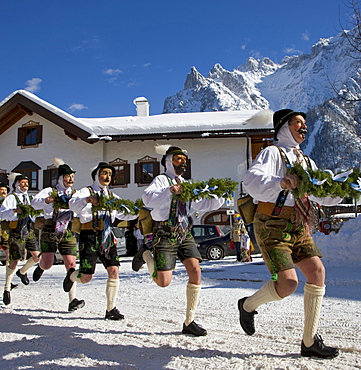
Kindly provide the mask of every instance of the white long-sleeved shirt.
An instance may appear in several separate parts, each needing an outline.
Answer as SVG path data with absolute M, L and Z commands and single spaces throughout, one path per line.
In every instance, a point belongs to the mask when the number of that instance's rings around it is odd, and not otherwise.
M 177 184 L 175 176 L 170 174 L 172 185 L 169 182 L 168 177 L 162 174 L 155 177 L 149 186 L 143 191 L 142 199 L 146 207 L 152 208 L 151 215 L 154 221 L 167 221 L 169 218 L 170 209 L 173 195 L 170 190 L 170 186 Z M 192 201 L 190 207 L 200 211 L 218 210 L 224 203 L 224 198 L 220 197 L 209 199 L 204 199 L 197 201 Z M 184 179 L 180 176 L 177 177 L 184 183 Z
M 5 219 L 7 221 L 14 221 L 18 220 L 18 213 L 13 212 L 15 211 L 13 210 L 17 208 L 18 203 L 14 195 L 14 194 L 11 193 L 7 195 L 7 196 L 4 200 L 0 208 L 0 217 L 1 219 Z M 27 203 L 30 204 L 30 199 L 28 194 L 19 192 L 13 192 L 18 196 L 20 203 L 23 203 L 23 195 L 25 195 L 27 199 Z
M 279 193 L 283 190 L 280 184 L 281 180 L 286 174 L 284 162 L 278 148 L 275 146 L 269 146 L 262 150 L 257 156 L 250 169 L 246 172 L 243 183 L 246 190 L 254 199 L 255 204 L 259 202 L 259 201 L 275 203 L 278 197 Z M 320 198 L 311 195 L 309 195 L 310 200 L 322 205 L 331 206 L 340 203 L 343 199 L 339 197 L 335 198 L 328 197 Z M 297 161 L 297 158 L 293 147 L 283 147 L 279 145 L 286 155 L 290 163 L 291 164 Z M 285 202 L 285 206 L 294 206 L 295 203 L 293 193 L 289 192 Z M 311 165 L 313 170 L 317 170 L 317 166 L 312 159 L 310 159 Z
M 69 207 L 72 211 L 78 215 L 81 224 L 92 221 L 92 204 L 86 202 L 86 198 L 90 196 L 91 194 L 87 186 L 74 193 L 72 197 L 69 201 Z M 114 211 L 111 212 L 111 220 L 112 222 L 117 218 L 121 220 L 132 220 L 138 217 L 135 215 L 129 214 L 127 215 L 122 212 Z M 94 182 L 92 186 L 94 193 L 100 195 L 101 190 Z M 104 191 L 105 195 L 108 195 L 108 190 L 105 186 Z M 114 197 L 119 198 L 120 197 L 113 193 Z
M 46 203 L 45 200 L 51 193 L 54 189 L 52 187 L 48 187 L 46 188 L 45 188 L 35 195 L 31 203 L 32 207 L 37 210 L 43 210 L 44 218 L 47 219 L 52 219 L 54 207 L 54 203 Z M 58 191 L 58 195 L 61 196 L 65 194 L 65 192 L 64 191 L 60 190 L 56 187 Z M 73 189 L 69 188 L 70 196 L 72 190 Z M 76 217 L 76 214 L 74 214 L 74 217 Z

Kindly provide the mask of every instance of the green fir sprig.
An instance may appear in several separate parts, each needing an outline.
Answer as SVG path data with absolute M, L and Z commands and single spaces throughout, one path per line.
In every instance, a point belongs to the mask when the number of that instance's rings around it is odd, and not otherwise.
M 130 200 L 118 198 L 113 195 L 114 194 L 109 194 L 109 196 L 99 196 L 99 205 L 92 207 L 93 211 L 111 211 L 115 210 L 119 212 L 123 212 L 125 214 L 129 214 L 136 215 L 139 213 L 139 209 L 144 205 L 141 199 L 138 199 L 134 202 Z
M 326 170 L 304 170 L 300 163 L 293 163 L 293 166 L 288 171 L 289 173 L 297 175 L 300 179 L 300 183 L 298 187 L 292 191 L 292 192 L 296 199 L 302 197 L 306 194 L 322 198 L 328 196 L 333 198 L 338 197 L 344 198 L 345 197 L 352 197 L 358 200 L 361 194 L 360 190 L 361 172 L 357 169 L 353 170 L 344 181 L 337 181 L 333 178 L 342 173 L 340 172 L 332 174 Z
M 21 212 L 22 213 L 18 214 L 19 219 L 23 219 L 29 216 L 31 217 L 33 216 L 37 217 L 44 211 L 40 210 L 35 210 L 31 205 L 27 204 L 19 204 L 18 203 L 17 208 L 20 208 Z
M 68 201 L 65 202 L 59 195 L 57 190 L 55 189 L 53 189 L 49 194 L 54 200 L 53 206 L 54 210 L 63 209 L 69 209 L 69 205 Z M 75 193 L 75 190 L 72 190 L 72 193 Z
M 182 183 L 183 191 L 179 194 L 175 195 L 175 197 L 185 204 L 188 201 L 195 201 L 201 199 L 213 199 L 214 196 L 219 197 L 223 197 L 227 199 L 232 198 L 234 191 L 239 183 L 228 178 L 218 179 L 212 178 L 207 181 L 185 182 Z

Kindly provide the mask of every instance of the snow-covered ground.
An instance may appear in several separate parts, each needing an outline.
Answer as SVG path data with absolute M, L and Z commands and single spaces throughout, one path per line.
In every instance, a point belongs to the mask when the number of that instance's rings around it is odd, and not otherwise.
M 150 279 L 145 268 L 136 273 L 131 270 L 131 257 L 121 258 L 120 285 L 117 306 L 125 316 L 125 321 L 104 321 L 106 273 L 101 264 L 97 266 L 96 277 L 90 284 L 78 285 L 77 298 L 86 300 L 86 307 L 72 313 L 67 313 L 68 299 L 61 286 L 66 271 L 62 265 L 57 265 L 45 273 L 39 282 L 24 287 L 16 276 L 14 282 L 19 283 L 19 287 L 12 291 L 12 304 L 6 307 L 0 303 L 0 343 L 1 369 L 87 369 L 95 368 L 110 369 L 272 369 L 361 369 L 361 258 L 360 243 L 361 217 L 346 223 L 339 234 L 327 236 L 316 234 L 315 239 L 322 250 L 327 271 L 327 287 L 320 321 L 319 332 L 324 338 L 326 344 L 339 347 L 341 352 L 338 358 L 327 360 L 300 357 L 300 350 L 303 322 L 303 292 L 304 278 L 300 274 L 300 283 L 296 293 L 285 300 L 261 306 L 256 317 L 256 335 L 249 337 L 240 328 L 238 318 L 237 299 L 250 295 L 269 279 L 269 274 L 260 256 L 255 257 L 252 263 L 237 263 L 230 257 L 220 261 L 203 261 L 202 266 L 202 288 L 200 305 L 195 320 L 208 330 L 207 337 L 194 337 L 181 334 L 185 308 L 185 286 L 187 279 L 183 266 L 177 262 L 172 284 L 166 288 L 158 288 Z M 0 284 L 4 282 L 5 268 L 0 266 Z

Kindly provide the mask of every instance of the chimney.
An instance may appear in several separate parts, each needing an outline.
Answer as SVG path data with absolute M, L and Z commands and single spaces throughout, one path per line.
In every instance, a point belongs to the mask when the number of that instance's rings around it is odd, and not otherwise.
M 136 106 L 137 117 L 138 116 L 149 116 L 149 107 L 150 105 L 148 101 L 145 97 L 138 97 L 133 100 L 133 102 Z

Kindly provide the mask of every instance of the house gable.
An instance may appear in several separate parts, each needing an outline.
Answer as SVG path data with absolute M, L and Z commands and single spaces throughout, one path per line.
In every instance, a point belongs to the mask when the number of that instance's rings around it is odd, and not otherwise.
M 0 107 L 0 135 L 2 134 L 26 115 L 32 116 L 34 112 L 36 113 L 64 130 L 65 134 L 69 136 L 73 139 L 80 138 L 80 139 L 89 143 L 93 143 L 93 141 L 87 139 L 90 133 L 78 127 L 68 120 L 64 118 L 18 92 L 3 104 Z

